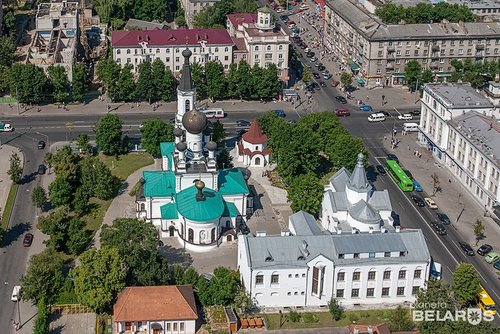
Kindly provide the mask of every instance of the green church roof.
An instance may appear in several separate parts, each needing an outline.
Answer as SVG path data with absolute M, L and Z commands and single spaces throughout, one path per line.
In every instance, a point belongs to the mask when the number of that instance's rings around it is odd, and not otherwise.
M 223 195 L 248 194 L 250 193 L 246 182 L 242 172 L 236 168 L 230 169 L 223 169 L 219 171 L 218 182 L 218 192 Z
M 224 201 L 225 208 L 224 209 L 223 216 L 226 217 L 237 217 L 239 214 L 238 210 L 233 202 L 226 202 Z
M 178 219 L 178 212 L 175 204 L 173 203 L 169 203 L 164 205 L 163 204 L 160 208 L 161 216 L 162 219 Z
M 205 201 L 197 201 L 196 196 L 198 189 L 194 186 L 192 186 L 183 190 L 176 195 L 177 210 L 182 216 L 190 220 L 198 222 L 208 222 L 220 218 L 225 210 L 224 202 L 220 194 L 209 188 L 204 188 L 203 193 L 205 197 Z
M 163 142 L 161 143 L 160 144 L 160 148 L 161 154 L 162 156 L 166 156 L 172 154 L 174 151 L 174 147 L 175 143 L 173 142 Z
M 173 196 L 175 193 L 175 176 L 172 171 L 143 171 L 144 187 L 144 197 L 162 197 Z

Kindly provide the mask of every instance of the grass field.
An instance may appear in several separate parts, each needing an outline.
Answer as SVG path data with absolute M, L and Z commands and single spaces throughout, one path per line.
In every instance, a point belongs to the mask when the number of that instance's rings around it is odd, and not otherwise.
M 154 161 L 150 154 L 146 153 L 130 153 L 126 155 L 119 156 L 118 159 L 114 156 L 108 156 L 101 154 L 100 158 L 111 170 L 112 174 L 120 180 L 125 181 L 130 174 L 143 167 L 154 163 Z
M 282 326 L 279 326 L 280 320 L 280 314 L 264 314 L 263 316 L 266 320 L 267 325 L 269 330 L 284 329 L 317 328 L 315 327 L 343 327 L 355 322 L 359 324 L 376 324 L 386 322 L 394 310 L 364 310 L 362 311 L 346 311 L 343 318 L 338 321 L 333 320 L 331 314 L 328 312 L 308 312 L 300 313 L 300 320 L 296 322 L 291 322 L 288 318 L 286 313 L 283 313 Z M 309 313 L 309 316 L 303 316 L 308 313 Z
M 89 201 L 91 208 L 90 212 L 81 218 L 86 222 L 86 227 L 94 234 L 98 230 L 102 223 L 104 217 L 113 199 L 107 200 L 102 200 L 95 198 L 91 198 Z
M 2 218 L 1 225 L 4 230 L 6 230 L 8 226 L 10 218 L 13 208 L 15 199 L 18 189 L 19 186 L 16 184 L 12 184 L 10 188 L 7 200 L 4 208 L 2 214 Z

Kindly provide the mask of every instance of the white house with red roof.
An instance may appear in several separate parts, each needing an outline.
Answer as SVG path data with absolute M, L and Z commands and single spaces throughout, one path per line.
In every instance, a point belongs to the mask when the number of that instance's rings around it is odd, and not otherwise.
M 161 334 L 166 333 L 173 333 L 192 334 L 196 333 L 197 326 L 198 314 L 193 289 L 191 285 L 174 285 L 170 286 L 147 286 L 127 287 L 119 294 L 116 302 L 113 308 L 113 333 L 119 334 L 126 333 Z
M 237 147 L 238 161 L 243 162 L 246 166 L 253 167 L 265 167 L 269 162 L 271 153 L 267 146 L 267 136 L 262 131 L 257 121 L 255 119 L 251 124 L 251 125 L 248 131 L 243 135 L 241 140 Z
M 181 52 L 188 47 L 192 54 L 192 61 L 203 64 L 209 61 L 220 61 L 224 66 L 226 71 L 232 62 L 233 48 L 233 41 L 226 29 L 177 29 L 175 30 L 154 30 L 132 31 L 116 31 L 112 33 L 113 59 L 122 66 L 130 63 L 133 67 L 134 71 L 137 70 L 137 66 L 145 60 L 153 61 L 158 58 L 162 60 L 166 66 L 174 73 L 180 73 L 184 60 Z

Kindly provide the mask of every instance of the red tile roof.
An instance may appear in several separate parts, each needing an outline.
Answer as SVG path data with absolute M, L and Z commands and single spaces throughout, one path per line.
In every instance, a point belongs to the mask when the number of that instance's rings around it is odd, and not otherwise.
M 267 137 L 262 131 L 257 121 L 253 120 L 249 129 L 244 135 L 243 133 L 242 139 L 247 142 L 253 144 L 262 144 L 267 142 Z
M 170 320 L 193 320 L 198 319 L 197 310 L 193 290 L 191 285 L 174 285 L 172 286 L 156 286 L 128 287 L 118 295 L 118 298 L 113 308 L 113 318 L 115 322 L 151 321 Z
M 112 47 L 136 47 L 140 44 L 138 43 L 146 41 L 151 46 L 180 45 L 195 46 L 199 46 L 200 41 L 205 41 L 207 45 L 232 45 L 233 43 L 231 38 L 226 29 L 177 29 L 175 30 L 154 30 L 132 31 L 116 31 L 112 33 Z
M 245 40 L 244 38 L 240 38 L 232 37 L 233 43 L 236 47 L 235 52 L 246 52 L 247 50 Z
M 236 28 L 240 25 L 244 23 L 256 23 L 257 21 L 257 14 L 247 13 L 238 13 L 236 14 L 231 14 L 227 15 L 228 20 L 230 21 L 234 28 Z

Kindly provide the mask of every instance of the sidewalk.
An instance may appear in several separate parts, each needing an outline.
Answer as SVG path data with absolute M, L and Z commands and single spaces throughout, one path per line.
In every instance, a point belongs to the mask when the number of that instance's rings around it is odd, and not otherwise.
M 433 198 L 441 211 L 449 216 L 453 226 L 465 241 L 474 246 L 476 242 L 473 230 L 473 225 L 478 218 L 484 223 L 485 227 L 484 233 L 485 237 L 479 244 L 487 243 L 493 245 L 499 252 L 500 238 L 500 228 L 493 219 L 484 216 L 484 208 L 477 203 L 473 197 L 468 191 L 455 177 L 447 168 L 436 163 L 432 156 L 431 152 L 427 151 L 425 147 L 420 147 L 417 143 L 417 133 L 412 133 L 405 136 L 398 135 L 397 138 L 401 140 L 400 144 L 396 149 L 392 150 L 390 146 L 390 133 L 384 144 L 386 151 L 396 154 L 403 166 L 411 172 L 413 176 L 422 186 L 425 192 L 429 195 L 433 193 L 433 185 L 431 176 L 434 172 L 438 175 L 442 191 L 438 192 Z M 420 159 L 413 156 L 414 150 L 418 150 L 422 155 Z

